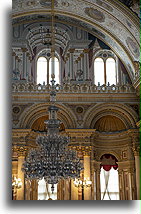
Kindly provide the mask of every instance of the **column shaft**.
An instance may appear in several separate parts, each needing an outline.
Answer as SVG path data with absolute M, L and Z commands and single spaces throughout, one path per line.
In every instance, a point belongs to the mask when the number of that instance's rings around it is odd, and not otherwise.
M 17 200 L 24 200 L 24 171 L 23 173 L 21 169 L 22 169 L 23 162 L 24 164 L 24 158 L 25 160 L 24 156 L 19 156 L 18 159 L 18 178 L 20 178 L 22 183 L 22 187 L 21 188 L 17 190 Z
M 85 180 L 90 180 L 90 156 L 84 156 L 84 180 L 87 179 Z M 84 200 L 91 200 L 91 187 L 84 187 Z

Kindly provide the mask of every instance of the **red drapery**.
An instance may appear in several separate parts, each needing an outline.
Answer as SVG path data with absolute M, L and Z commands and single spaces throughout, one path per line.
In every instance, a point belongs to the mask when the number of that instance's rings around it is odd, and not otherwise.
M 104 159 L 110 159 L 110 158 L 114 160 L 115 162 L 115 164 L 106 164 L 102 163 L 100 166 L 102 169 L 102 166 L 105 171 L 110 171 L 113 166 L 113 169 L 117 170 L 116 169 L 118 168 L 118 164 L 117 163 L 116 164 L 117 160 L 113 155 L 109 154 L 106 154 L 102 156 L 101 159 L 101 160 Z

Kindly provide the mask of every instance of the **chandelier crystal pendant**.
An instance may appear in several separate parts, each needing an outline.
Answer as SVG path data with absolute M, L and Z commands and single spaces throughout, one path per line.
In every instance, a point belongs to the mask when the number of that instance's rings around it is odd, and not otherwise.
M 83 170 L 83 166 L 78 157 L 76 151 L 72 150 L 68 148 L 69 141 L 69 137 L 60 135 L 59 132 L 59 128 L 61 121 L 57 119 L 57 114 L 58 108 L 54 105 L 56 100 L 56 96 L 55 85 L 54 75 L 52 75 L 52 83 L 50 95 L 50 102 L 53 104 L 48 108 L 49 114 L 49 120 L 45 121 L 45 123 L 47 126 L 47 135 L 41 135 L 37 137 L 36 142 L 38 144 L 38 148 L 30 150 L 25 161 L 23 165 L 23 170 L 25 174 L 26 179 L 35 180 L 33 179 L 39 180 L 44 178 L 47 183 L 52 185 L 51 189 L 53 193 L 54 189 L 54 184 L 56 184 L 62 179 L 66 179 L 70 178 L 72 179 L 79 178 L 81 170 Z

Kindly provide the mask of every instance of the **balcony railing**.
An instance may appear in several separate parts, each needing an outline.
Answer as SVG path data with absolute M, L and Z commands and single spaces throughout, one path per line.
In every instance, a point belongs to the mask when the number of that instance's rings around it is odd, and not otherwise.
M 108 86 L 104 85 L 98 86 L 90 84 L 70 84 L 66 83 L 62 85 L 56 85 L 56 91 L 59 93 L 135 93 L 135 90 L 133 86 L 128 84 L 126 85 L 112 85 Z M 15 93 L 49 93 L 51 88 L 51 86 L 49 85 L 45 85 L 29 83 L 23 83 L 15 82 L 17 83 L 12 83 L 12 92 Z

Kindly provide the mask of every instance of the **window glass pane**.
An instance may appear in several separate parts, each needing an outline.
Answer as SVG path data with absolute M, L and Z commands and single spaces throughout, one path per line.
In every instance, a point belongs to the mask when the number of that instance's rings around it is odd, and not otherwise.
M 59 84 L 60 83 L 59 72 L 59 61 L 57 57 L 54 57 L 54 70 L 53 67 L 53 58 L 50 58 L 49 63 L 49 84 L 51 79 L 52 68 L 54 71 L 55 76 L 55 80 L 56 82 L 54 83 Z
M 95 81 L 94 81 L 97 86 L 99 81 L 100 85 L 104 84 L 104 63 L 102 58 L 96 58 L 94 62 L 94 75 Z
M 51 187 L 53 185 L 49 184 L 47 186 L 48 186 L 48 190 L 47 192 L 46 184 L 45 180 L 43 179 L 39 181 L 38 184 L 38 200 L 48 200 L 50 198 L 53 200 L 57 200 L 57 184 L 54 185 L 54 191 L 52 194 Z
M 44 81 L 46 85 L 47 81 L 47 61 L 45 57 L 39 57 L 38 61 L 37 62 L 37 84 L 43 84 Z
M 118 175 L 118 171 L 113 169 L 112 167 L 110 171 L 105 171 L 102 167 L 101 169 L 100 179 L 101 185 L 101 200 L 119 200 L 119 188 Z M 107 189 L 106 187 L 107 184 Z
M 106 61 L 106 85 L 109 81 L 110 85 L 115 84 L 116 86 L 116 73 L 115 64 L 115 60 L 112 58 L 108 58 Z

